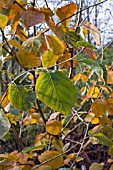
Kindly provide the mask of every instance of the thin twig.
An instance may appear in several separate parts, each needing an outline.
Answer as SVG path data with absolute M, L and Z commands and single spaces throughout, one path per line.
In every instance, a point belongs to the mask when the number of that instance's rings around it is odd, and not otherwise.
M 40 106 L 39 100 L 37 98 L 36 102 L 38 107 L 38 110 L 45 124 L 46 124 L 46 120 Z

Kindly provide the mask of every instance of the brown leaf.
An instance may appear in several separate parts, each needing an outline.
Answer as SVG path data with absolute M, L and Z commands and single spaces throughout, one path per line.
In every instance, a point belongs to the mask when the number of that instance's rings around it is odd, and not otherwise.
M 48 132 L 53 135 L 59 135 L 61 133 L 62 125 L 60 121 L 56 120 L 51 120 L 53 121 L 48 121 L 46 124 L 46 128 L 47 132 Z
M 92 34 L 97 45 L 100 46 L 101 44 L 101 39 L 99 31 L 95 25 L 91 23 L 87 22 L 84 22 L 83 24 L 91 33 Z
M 87 48 L 84 49 L 85 52 L 90 58 L 95 59 L 96 59 L 96 55 L 93 50 L 93 49 L 87 47 Z
M 107 110 L 108 114 L 113 115 L 113 98 L 108 98 L 107 100 L 106 98 L 107 106 Z
M 61 113 L 59 112 L 55 112 L 54 114 L 53 112 L 48 120 L 49 121 L 55 119 L 56 119 L 56 117 Z
M 39 156 L 38 158 L 41 163 L 43 163 L 43 162 L 48 160 L 54 157 L 59 155 L 60 153 L 57 151 L 50 151 L 48 150 L 46 151 Z M 57 169 L 63 166 L 64 165 L 62 156 L 59 156 L 59 157 L 47 162 L 45 165 L 51 166 L 53 170 L 56 169 Z
M 113 84 L 113 71 L 109 70 L 106 72 L 108 73 L 107 78 L 107 83 L 109 84 Z
M 29 11 L 23 10 L 21 11 L 20 12 L 20 16 L 24 22 L 25 25 L 27 29 L 31 27 L 31 26 L 35 26 L 35 25 L 43 22 L 45 17 L 46 16 L 42 13 L 38 11 L 37 12 L 35 11 L 27 10 Z
M 95 115 L 97 117 L 99 117 L 103 115 L 106 111 L 106 106 L 107 108 L 106 101 L 103 99 L 97 99 L 92 103 L 91 107 L 92 111 Z
M 78 5 L 74 3 L 69 3 L 71 4 L 68 4 L 62 7 L 57 9 L 56 12 L 57 15 L 61 21 L 70 16 L 74 14 L 74 12 L 77 10 L 78 6 Z M 67 19 L 61 23 L 63 26 L 67 26 L 70 21 L 71 17 Z
M 3 8 L 7 8 L 11 5 L 9 4 L 12 4 L 14 0 L 0 0 L 0 6 L 2 6 Z

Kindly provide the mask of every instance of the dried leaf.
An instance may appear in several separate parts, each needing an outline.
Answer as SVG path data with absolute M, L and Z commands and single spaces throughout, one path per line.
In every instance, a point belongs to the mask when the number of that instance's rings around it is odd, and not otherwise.
M 93 50 L 93 49 L 87 47 L 87 48 L 84 49 L 84 51 L 90 58 L 95 59 L 96 59 L 96 55 Z
M 83 24 L 91 33 L 92 34 L 97 45 L 100 46 L 101 44 L 101 39 L 99 31 L 95 25 L 91 23 L 87 22 L 84 22 Z
M 20 16 L 24 22 L 25 25 L 27 29 L 31 27 L 31 26 L 35 26 L 35 25 L 43 22 L 45 17 L 46 16 L 42 13 L 38 11 L 36 12 L 37 11 L 32 11 L 28 10 L 30 11 L 23 10 L 21 11 L 20 12 Z
M 113 98 L 108 98 L 107 100 L 106 98 L 107 106 L 107 110 L 108 114 L 113 115 Z

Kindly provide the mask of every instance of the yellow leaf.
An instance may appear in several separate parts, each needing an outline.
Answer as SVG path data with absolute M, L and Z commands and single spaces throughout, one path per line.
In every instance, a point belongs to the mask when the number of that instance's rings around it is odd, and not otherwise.
M 98 124 L 99 122 L 99 118 L 95 117 L 91 122 L 93 124 Z
M 84 95 L 86 91 L 86 86 L 83 86 L 80 91 L 82 96 L 83 95 Z
M 11 4 L 9 15 L 9 20 L 11 20 L 22 10 L 22 6 L 21 8 L 17 3 L 12 3 L 14 4 Z
M 97 45 L 100 46 L 101 44 L 101 39 L 99 31 L 95 25 L 91 23 L 87 22 L 84 22 L 83 24 L 91 33 L 92 34 Z
M 97 87 L 95 87 L 94 91 L 93 98 L 97 98 L 98 97 L 100 93 L 100 89 Z
M 8 20 L 8 16 L 4 15 L 5 14 L 0 14 L 0 26 L 2 30 L 4 30 L 7 24 Z
M 63 42 L 57 37 L 52 35 L 47 35 L 46 38 L 47 46 L 49 50 L 51 50 L 54 54 L 58 55 L 63 53 L 65 49 Z
M 17 16 L 13 19 L 11 27 L 11 34 L 14 34 L 16 31 L 19 21 L 19 18 L 20 20 L 18 13 Z
M 74 83 L 76 84 L 78 80 L 80 80 L 82 74 L 80 73 L 79 73 L 75 75 L 73 79 Z
M 62 7 L 57 9 L 56 12 L 57 15 L 61 21 L 65 19 L 66 19 L 65 21 L 64 20 L 61 24 L 66 27 L 70 21 L 71 17 L 67 19 L 65 18 L 67 18 L 68 17 L 74 14 L 75 10 L 76 11 L 78 7 L 78 5 L 74 3 L 69 3 L 71 4 L 68 4 Z
M 48 150 L 46 151 L 39 156 L 38 157 L 39 161 L 42 163 L 54 157 L 59 155 L 60 153 L 57 151 L 50 150 L 52 151 L 50 151 Z M 53 170 L 56 169 L 57 169 L 63 166 L 64 165 L 62 156 L 60 156 L 52 160 L 47 162 L 45 165 L 47 165 L 51 167 L 52 167 Z
M 88 81 L 88 77 L 84 74 L 81 75 L 81 79 L 83 82 L 87 82 Z
M 84 26 L 80 26 L 80 28 L 85 38 L 88 34 L 88 31 Z
M 27 68 L 32 68 L 41 66 L 40 65 L 40 57 L 35 54 L 32 54 L 31 52 L 23 50 L 19 50 L 16 54 L 19 62 L 21 65 Z
M 95 59 L 96 59 L 96 55 L 93 50 L 93 49 L 86 47 L 84 50 L 84 51 L 90 58 Z
M 54 65 L 60 56 L 54 54 L 53 52 L 49 51 L 45 51 L 44 55 L 42 57 L 42 63 L 43 67 L 49 67 Z
M 12 40 L 12 39 L 8 41 L 8 44 L 13 46 L 14 47 L 19 48 L 17 49 L 22 49 L 22 45 L 20 44 L 15 40 Z
M 26 40 L 27 38 L 26 32 L 22 29 L 20 28 L 22 27 L 17 27 L 16 34 L 20 39 L 22 42 Z
M 88 89 L 87 94 L 88 95 L 86 96 L 91 97 L 94 92 L 95 87 L 93 86 L 92 86 Z
M 107 108 L 106 101 L 103 99 L 97 99 L 92 103 L 91 107 L 92 111 L 95 115 L 97 117 L 99 117 L 103 115 L 106 111 L 106 106 Z
M 56 120 L 51 120 L 53 121 L 48 121 L 46 124 L 46 128 L 47 132 L 53 135 L 59 135 L 61 133 L 62 125 L 60 121 Z

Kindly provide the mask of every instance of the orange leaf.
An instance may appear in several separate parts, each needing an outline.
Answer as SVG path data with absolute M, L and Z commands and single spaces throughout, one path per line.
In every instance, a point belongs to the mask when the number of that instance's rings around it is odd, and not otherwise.
M 89 97 L 91 97 L 94 92 L 95 87 L 91 86 L 88 90 L 87 95 Z
M 92 112 L 96 115 L 94 116 L 99 117 L 103 115 L 106 111 L 106 101 L 103 99 L 96 99 L 92 104 L 91 106 L 92 110 Z
M 54 157 L 59 155 L 60 153 L 57 151 L 50 151 L 48 150 L 46 151 L 39 156 L 38 158 L 41 163 L 42 163 Z M 55 169 L 59 169 L 58 168 L 63 166 L 64 165 L 62 156 L 60 156 L 50 161 L 48 161 L 45 165 L 51 166 L 53 170 Z
M 90 58 L 95 59 L 96 59 L 96 55 L 93 50 L 93 49 L 87 47 L 87 48 L 84 49 L 85 52 Z
M 113 84 L 113 71 L 109 70 L 108 70 L 107 74 L 108 72 L 107 79 L 107 83 L 109 84 Z
M 79 73 L 75 75 L 73 79 L 75 84 L 76 84 L 78 80 L 80 80 L 82 74 L 80 73 Z
M 87 82 L 88 81 L 88 77 L 84 74 L 81 75 L 81 79 L 83 82 Z
M 59 135 L 61 133 L 62 125 L 60 121 L 56 120 L 51 120 L 53 121 L 48 121 L 46 124 L 46 128 L 47 132 L 48 132 L 53 135 Z
M 113 115 L 113 98 L 108 98 L 110 99 L 106 99 L 107 105 L 107 110 L 108 114 Z
M 13 3 L 12 5 L 11 3 L 11 6 L 9 14 L 9 20 L 11 20 L 22 10 L 22 6 L 21 8 L 17 3 Z
M 91 23 L 87 22 L 84 22 L 83 25 L 90 31 L 93 36 L 96 43 L 96 44 L 100 46 L 101 44 L 101 39 L 99 31 L 95 25 Z
M 32 10 L 26 11 L 27 10 L 23 10 L 21 11 L 20 12 L 20 16 L 24 22 L 25 25 L 27 29 L 31 27 L 31 26 L 35 26 L 35 25 L 43 22 L 45 17 L 46 16 L 42 13 L 38 11 L 37 12 L 35 11 L 30 11 Z
M 68 4 L 62 7 L 57 9 L 56 12 L 57 15 L 61 21 L 68 17 L 70 17 L 70 18 L 67 19 L 61 23 L 63 26 L 67 26 L 70 21 L 71 18 L 70 16 L 73 15 L 76 10 L 77 10 L 78 6 L 78 5 L 74 3 L 69 3 L 71 4 Z

